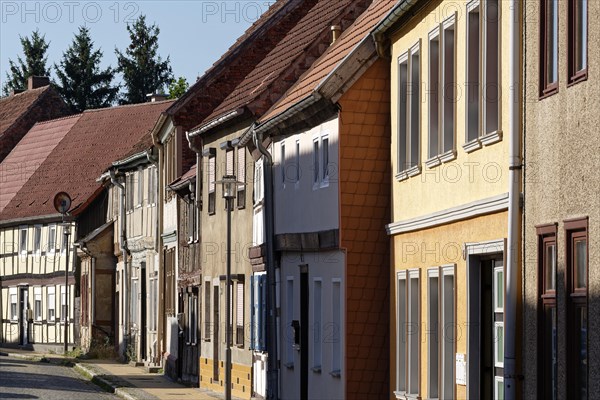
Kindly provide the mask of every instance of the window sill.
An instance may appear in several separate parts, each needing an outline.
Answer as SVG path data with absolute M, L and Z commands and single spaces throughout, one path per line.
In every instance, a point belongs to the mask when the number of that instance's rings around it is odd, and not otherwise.
M 329 373 L 332 377 L 337 378 L 341 378 L 341 371 L 339 370 L 334 370 Z
M 321 374 L 322 371 L 321 366 L 314 366 L 316 367 L 312 367 L 311 369 L 313 373 Z
M 570 87 L 575 85 L 581 82 L 587 81 L 588 77 L 587 71 L 587 67 L 586 69 L 571 77 L 569 77 L 567 87 Z
M 481 148 L 482 144 L 480 140 L 478 139 L 474 139 L 462 145 L 463 148 L 466 153 L 470 153 Z
M 442 164 L 442 163 L 446 163 L 455 160 L 457 155 L 455 150 L 451 150 L 431 158 L 425 162 L 426 166 L 430 169 L 434 168 Z
M 557 84 L 556 87 L 549 89 L 542 90 L 542 91 L 539 97 L 539 100 L 542 100 L 552 96 L 555 94 L 559 93 L 558 86 Z
M 288 369 L 294 369 L 294 363 L 292 362 L 288 362 L 290 363 L 285 363 L 284 366 Z
M 419 175 L 421 172 L 421 166 L 419 165 L 415 165 L 417 166 L 412 167 L 397 174 L 396 174 L 395 178 L 399 181 L 402 181 L 415 176 Z
M 405 392 L 393 391 L 395 392 L 393 392 L 396 399 L 401 400 L 406 400 Z
M 480 137 L 480 140 L 483 145 L 488 146 L 499 142 L 502 141 L 503 135 L 501 130 L 498 130 Z

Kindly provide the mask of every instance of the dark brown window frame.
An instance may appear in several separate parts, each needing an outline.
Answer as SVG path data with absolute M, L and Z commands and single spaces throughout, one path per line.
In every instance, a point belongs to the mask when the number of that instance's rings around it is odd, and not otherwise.
M 547 322 L 545 313 L 547 308 L 555 308 L 557 313 L 557 271 L 555 271 L 555 286 L 554 290 L 546 290 L 545 282 L 547 277 L 546 272 L 546 250 L 549 245 L 554 244 L 555 248 L 555 262 L 557 262 L 557 233 L 558 223 L 549 224 L 536 226 L 536 232 L 538 236 L 538 273 L 537 277 L 538 281 L 538 341 L 538 369 L 539 373 L 538 382 L 538 398 L 552 398 L 552 391 L 557 394 L 557 389 L 556 382 L 554 382 L 554 388 L 550 387 L 551 382 L 547 382 L 548 369 L 552 362 L 552 358 L 548 356 L 545 329 Z
M 539 59 L 540 63 L 539 74 L 539 87 L 539 96 L 540 100 L 559 92 L 559 74 L 557 73 L 557 81 L 550 84 L 546 83 L 547 73 L 547 60 L 548 54 L 546 50 L 548 41 L 547 32 L 548 21 L 547 20 L 547 11 L 548 3 L 554 0 L 540 0 L 540 33 L 539 37 L 540 41 L 540 48 Z M 558 69 L 558 63 L 559 58 L 558 51 L 556 55 L 557 59 L 556 64 Z M 555 34 L 558 41 L 558 33 Z M 557 26 L 557 28 L 560 22 L 559 19 Z
M 581 356 L 576 339 L 577 332 L 575 330 L 576 324 L 575 313 L 578 308 L 584 307 L 589 316 L 588 303 L 589 273 L 589 248 L 588 217 L 564 220 L 566 259 L 567 265 L 565 269 L 565 285 L 567 309 L 567 363 L 566 367 L 567 371 L 567 393 L 569 398 L 575 398 L 578 394 L 579 385 L 576 383 L 581 382 L 581 377 L 577 376 L 578 364 Z M 586 241 L 586 285 L 585 289 L 576 289 L 573 280 L 575 275 L 574 254 L 574 243 L 575 239 L 584 237 Z M 589 360 L 589 338 L 585 346 L 588 358 Z M 587 392 L 589 395 L 589 370 L 588 368 L 587 383 Z
M 588 75 L 589 55 L 588 49 L 589 47 L 589 1 L 586 11 L 586 47 L 584 50 L 586 54 L 586 64 L 584 68 L 578 71 L 576 69 L 577 60 L 575 58 L 575 52 L 577 36 L 576 11 L 578 0 L 568 0 L 568 27 L 567 31 L 568 37 L 568 82 L 567 87 L 571 86 L 583 81 L 587 80 Z

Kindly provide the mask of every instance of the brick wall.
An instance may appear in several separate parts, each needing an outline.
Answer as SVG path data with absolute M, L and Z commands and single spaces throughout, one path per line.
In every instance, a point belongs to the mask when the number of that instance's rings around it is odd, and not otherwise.
M 348 399 L 389 398 L 389 247 L 390 241 L 383 227 L 389 222 L 390 208 L 390 117 L 389 64 L 379 59 L 342 97 L 339 102 L 342 108 L 340 120 L 340 237 L 341 245 L 347 252 L 346 303 L 346 395 Z

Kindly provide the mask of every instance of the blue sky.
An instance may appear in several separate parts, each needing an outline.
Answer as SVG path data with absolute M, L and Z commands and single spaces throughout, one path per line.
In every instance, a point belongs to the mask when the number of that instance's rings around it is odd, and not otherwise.
M 45 1 L 0 0 L 0 83 L 4 84 L 9 64 L 9 59 L 16 60 L 17 56 L 22 54 L 19 36 L 29 36 L 37 27 L 50 43 L 48 51 L 48 64 L 58 63 L 63 53 L 70 44 L 79 26 L 84 25 L 90 29 L 96 48 L 100 47 L 104 54 L 103 65 L 116 66 L 115 46 L 122 50 L 130 43 L 126 25 L 141 14 L 145 14 L 148 22 L 157 24 L 160 28 L 159 43 L 159 53 L 164 59 L 169 55 L 174 75 L 187 77 L 189 84 L 193 83 L 198 75 L 202 75 L 275 0 L 206 1 L 180 0 L 176 1 L 156 0 L 134 1 L 73 1 L 69 0 Z

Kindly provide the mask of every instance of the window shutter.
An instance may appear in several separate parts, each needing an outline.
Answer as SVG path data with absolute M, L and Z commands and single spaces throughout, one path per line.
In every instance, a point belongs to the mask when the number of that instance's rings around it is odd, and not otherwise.
M 243 326 L 244 314 L 244 306 L 243 308 L 244 300 L 244 284 L 238 281 L 237 286 L 237 325 L 239 326 Z
M 237 149 L 238 153 L 238 157 L 237 180 L 241 182 L 246 182 L 246 148 L 244 147 L 240 147 Z M 243 185 L 239 185 L 237 190 L 244 190 L 245 186 Z
M 234 173 L 234 154 L 233 150 L 227 150 L 226 153 L 226 175 L 233 175 Z
M 216 173 L 215 168 L 215 164 L 216 162 L 215 157 L 209 157 L 208 166 L 208 171 L 209 189 L 208 187 L 209 192 L 214 192 L 215 190 L 215 175 Z

